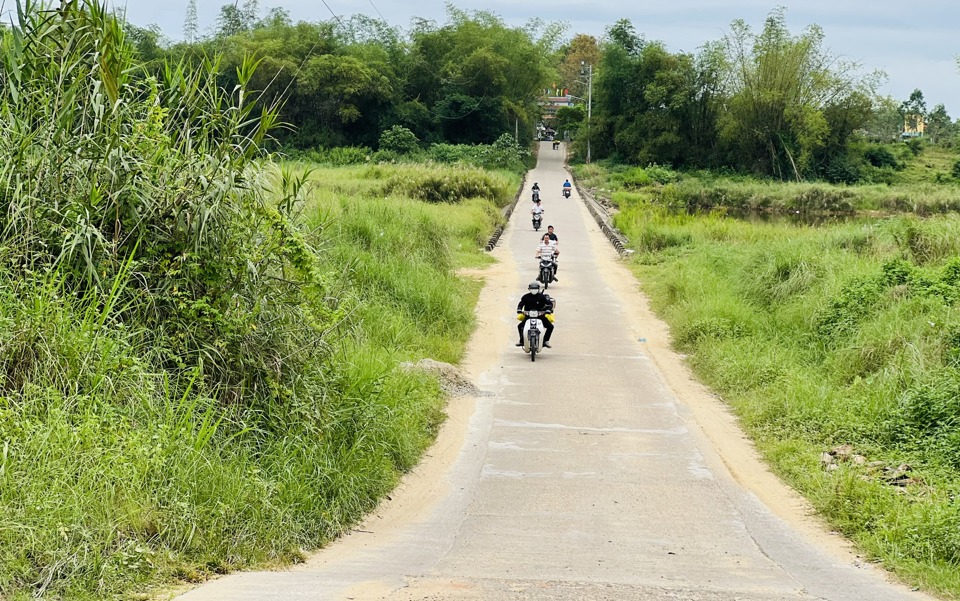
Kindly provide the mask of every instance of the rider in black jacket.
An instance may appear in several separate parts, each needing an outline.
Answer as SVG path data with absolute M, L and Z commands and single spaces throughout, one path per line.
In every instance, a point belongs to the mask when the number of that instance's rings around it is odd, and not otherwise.
M 553 299 L 541 292 L 540 283 L 535 281 L 530 283 L 528 287 L 528 293 L 524 295 L 520 300 L 517 307 L 518 313 L 525 311 L 540 311 L 546 313 L 552 313 L 554 306 Z M 554 327 L 553 323 L 544 316 L 540 321 L 546 329 L 543 341 L 544 347 L 551 348 L 549 343 Z M 515 346 L 523 346 L 523 331 L 524 325 L 529 317 L 525 315 L 518 325 L 518 330 L 520 337 L 520 342 Z

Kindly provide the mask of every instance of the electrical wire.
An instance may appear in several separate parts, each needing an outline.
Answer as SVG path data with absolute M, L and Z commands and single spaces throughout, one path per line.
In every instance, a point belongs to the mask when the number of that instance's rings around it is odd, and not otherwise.
M 386 20 L 377 8 L 373 2 L 373 0 L 369 0 L 369 1 L 371 5 L 382 21 L 386 22 Z

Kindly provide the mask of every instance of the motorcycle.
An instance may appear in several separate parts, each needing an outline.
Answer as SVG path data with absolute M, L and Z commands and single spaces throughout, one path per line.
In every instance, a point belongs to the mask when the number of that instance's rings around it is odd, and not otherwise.
M 532 363 L 536 360 L 536 354 L 542 350 L 543 340 L 545 329 L 541 322 L 543 318 L 543 312 L 533 310 L 523 312 L 528 318 L 524 324 L 523 335 L 523 348 L 525 352 L 530 354 Z
M 542 214 L 538 213 L 537 214 L 533 214 L 532 219 L 532 224 L 535 231 L 539 231 L 542 221 Z
M 552 259 L 545 259 L 541 258 L 540 263 L 538 280 L 544 285 L 544 291 L 548 288 L 549 284 L 553 279 L 555 267 L 554 263 Z
M 535 190 L 532 193 L 532 202 L 536 202 L 540 200 L 540 195 L 539 191 Z
M 570 198 L 571 194 L 571 187 L 564 187 L 563 190 L 563 194 L 564 198 Z

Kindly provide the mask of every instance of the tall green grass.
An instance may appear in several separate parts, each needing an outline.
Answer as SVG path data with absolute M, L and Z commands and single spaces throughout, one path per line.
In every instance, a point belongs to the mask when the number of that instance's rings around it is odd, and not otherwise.
M 676 347 L 689 354 L 695 372 L 730 404 L 776 470 L 808 497 L 821 512 L 871 556 L 907 580 L 951 598 L 960 594 L 960 509 L 954 499 L 960 487 L 960 401 L 960 218 L 953 214 L 925 219 L 905 216 L 816 227 L 743 222 L 714 214 L 678 214 L 652 204 L 633 202 L 622 206 L 615 222 L 639 252 L 632 263 L 657 311 L 670 325 Z M 821 453 L 849 443 L 865 462 L 839 462 L 839 469 L 826 471 L 820 461 Z M 904 486 L 889 481 L 900 464 L 910 465 Z
M 177 579 L 195 581 L 232 569 L 296 560 L 347 528 L 375 505 L 428 446 L 442 417 L 443 399 L 434 377 L 398 369 L 399 361 L 424 357 L 455 360 L 462 354 L 479 285 L 454 276 L 456 267 L 483 263 L 481 248 L 520 176 L 476 172 L 461 181 L 499 182 L 478 198 L 462 192 L 455 203 L 429 204 L 384 191 L 384 180 L 369 171 L 306 173 L 299 167 L 276 167 L 260 151 L 275 115 L 242 89 L 220 90 L 215 57 L 195 68 L 169 64 L 158 79 L 138 71 L 119 25 L 100 2 L 79 0 L 49 11 L 34 3 L 18 4 L 15 26 L 0 33 L 0 148 L 7 160 L 0 166 L 0 546 L 0 598 L 104 599 L 125 597 Z M 241 66 L 240 82 L 250 79 L 255 60 Z
M 322 364 L 312 364 L 253 408 L 243 402 L 225 405 L 203 380 L 201 367 L 172 372 L 164 369 L 164 353 L 151 348 L 152 333 L 123 317 L 123 309 L 90 291 L 87 298 L 65 293 L 57 273 L 18 281 L 0 270 L 0 360 L 20 366 L 21 382 L 9 382 L 0 407 L 0 590 L 9 599 L 37 595 L 100 600 L 174 579 L 201 580 L 211 574 L 267 563 L 295 561 L 356 521 L 394 486 L 400 474 L 414 465 L 442 419 L 443 398 L 433 377 L 397 369 L 398 362 L 426 357 L 456 362 L 473 327 L 472 311 L 480 284 L 455 277 L 455 268 L 485 263 L 480 247 L 500 216 L 494 202 L 476 198 L 454 205 L 435 205 L 401 197 L 343 195 L 335 190 L 365 187 L 363 170 L 314 171 L 305 186 L 301 218 L 307 242 L 318 250 L 318 268 L 337 282 L 344 314 Z M 280 369 L 276 358 L 264 357 L 265 369 Z
M 910 167 L 902 179 L 882 184 L 845 185 L 822 182 L 782 182 L 735 174 L 704 171 L 675 172 L 663 167 L 629 168 L 621 165 L 594 164 L 573 167 L 578 180 L 619 206 L 637 202 L 648 202 L 676 210 L 708 211 L 721 208 L 729 211 L 791 213 L 852 213 L 856 212 L 913 213 L 920 215 L 930 215 L 960 210 L 960 183 L 950 178 L 924 178 L 914 175 L 921 167 Z

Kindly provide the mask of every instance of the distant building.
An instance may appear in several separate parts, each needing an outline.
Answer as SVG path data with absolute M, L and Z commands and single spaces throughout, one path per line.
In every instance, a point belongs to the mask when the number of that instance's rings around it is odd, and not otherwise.
M 923 114 L 910 113 L 904 115 L 904 127 L 901 136 L 903 138 L 923 137 L 925 128 L 925 122 Z
M 544 96 L 540 102 L 543 120 L 549 120 L 554 118 L 559 108 L 575 106 L 574 99 L 570 94 L 555 96 Z

